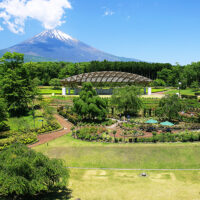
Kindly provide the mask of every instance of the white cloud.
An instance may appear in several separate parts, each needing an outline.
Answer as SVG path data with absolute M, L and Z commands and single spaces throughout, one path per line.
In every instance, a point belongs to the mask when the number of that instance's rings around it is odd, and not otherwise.
M 4 29 L 1 25 L 0 27 L 0 31 L 3 31 Z
M 105 11 L 103 16 L 111 16 L 115 14 L 116 13 L 110 10 L 107 10 Z
M 66 22 L 62 20 L 65 14 L 65 9 L 71 9 L 72 7 L 69 1 L 70 0 L 3 0 L 0 4 L 0 16 L 3 20 L 3 24 L 7 25 L 10 31 L 14 32 L 15 33 L 24 33 L 25 21 L 30 18 L 37 20 L 42 23 L 42 26 L 46 29 L 52 29 L 65 23 Z

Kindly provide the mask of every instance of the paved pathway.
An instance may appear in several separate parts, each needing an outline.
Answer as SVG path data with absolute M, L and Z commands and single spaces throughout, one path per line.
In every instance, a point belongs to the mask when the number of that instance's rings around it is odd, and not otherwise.
M 63 128 L 62 130 L 53 132 L 51 133 L 41 134 L 43 135 L 38 135 L 38 137 L 37 137 L 39 141 L 38 142 L 31 145 L 29 145 L 27 146 L 31 148 L 37 146 L 41 144 L 43 144 L 55 139 L 64 135 L 70 132 L 72 130 L 70 130 L 73 125 L 69 122 L 64 119 L 64 118 L 57 114 L 54 115 L 56 119 L 60 124 Z

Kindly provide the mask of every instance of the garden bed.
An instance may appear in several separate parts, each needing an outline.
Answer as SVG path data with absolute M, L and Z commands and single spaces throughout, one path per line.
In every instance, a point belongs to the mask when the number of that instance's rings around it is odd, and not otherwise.
M 103 127 L 92 126 L 86 127 L 76 127 L 76 129 L 73 129 L 72 133 L 73 137 L 79 139 L 88 141 L 107 142 L 116 142 L 114 143 L 123 142 L 135 143 L 140 142 L 146 142 L 144 143 L 152 142 L 156 143 L 157 142 L 187 142 L 200 141 L 200 132 L 185 131 L 182 129 L 177 128 L 169 131 L 165 130 L 165 132 L 164 133 L 162 128 L 156 130 L 149 131 L 145 130 L 141 130 L 141 127 L 138 126 L 137 128 L 133 126 L 132 129 L 127 130 L 120 127 L 120 125 L 115 129 L 111 129 Z

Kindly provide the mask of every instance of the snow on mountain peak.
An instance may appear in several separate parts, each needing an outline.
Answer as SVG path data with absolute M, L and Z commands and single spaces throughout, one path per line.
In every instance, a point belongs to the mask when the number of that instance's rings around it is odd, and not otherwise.
M 68 41 L 70 40 L 77 41 L 77 40 L 73 38 L 69 35 L 59 30 L 54 29 L 52 30 L 46 30 L 35 36 L 34 38 L 48 38 L 57 39 L 63 41 Z

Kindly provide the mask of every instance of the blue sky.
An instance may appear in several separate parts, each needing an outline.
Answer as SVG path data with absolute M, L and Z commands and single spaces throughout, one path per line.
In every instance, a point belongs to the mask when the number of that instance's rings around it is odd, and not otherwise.
M 119 56 L 135 58 L 145 61 L 154 62 L 164 62 L 186 64 L 193 62 L 200 61 L 200 4 L 200 0 L 53 0 L 48 4 L 47 0 L 29 0 L 29 6 L 25 0 L 0 0 L 0 29 L 4 29 L 0 33 L 1 42 L 0 43 L 0 49 L 11 46 L 31 37 L 47 28 L 56 28 L 100 50 Z M 27 13 L 22 11 L 24 9 L 28 10 Z

